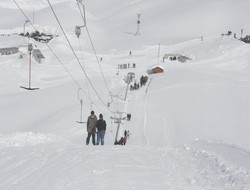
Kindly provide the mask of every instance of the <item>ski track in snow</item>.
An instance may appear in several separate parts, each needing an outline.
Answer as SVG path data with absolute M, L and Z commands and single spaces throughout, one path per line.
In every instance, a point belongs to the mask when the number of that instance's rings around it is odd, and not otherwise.
M 46 58 L 45 64 L 32 64 L 32 85 L 42 87 L 39 91 L 28 92 L 20 90 L 19 85 L 27 83 L 27 54 L 26 45 L 21 48 L 18 55 L 0 56 L 1 91 L 0 96 L 1 115 L 0 120 L 0 190 L 80 190 L 84 189 L 99 190 L 123 190 L 127 189 L 156 190 L 168 189 L 181 190 L 250 190 L 250 184 L 249 115 L 249 105 L 250 85 L 249 46 L 231 36 L 219 37 L 221 31 L 228 30 L 228 25 L 237 31 L 244 26 L 246 35 L 250 27 L 245 24 L 247 10 L 241 7 L 249 7 L 249 2 L 237 2 L 230 0 L 202 2 L 167 1 L 131 0 L 127 2 L 120 0 L 98 1 L 88 0 L 86 4 L 87 19 L 98 51 L 108 52 L 102 55 L 102 67 L 109 78 L 112 95 L 111 109 L 123 112 L 119 115 L 132 113 L 131 121 L 122 121 L 118 137 L 123 136 L 124 129 L 128 129 L 131 133 L 126 146 L 113 146 L 116 126 L 110 118 L 112 114 L 103 113 L 108 124 L 105 139 L 105 146 L 85 146 L 86 132 L 86 125 L 80 125 L 75 122 L 79 117 L 79 104 L 78 90 L 59 64 L 43 44 L 30 39 L 33 44 L 42 50 Z M 127 101 L 124 101 L 125 88 L 124 77 L 129 72 L 135 72 L 137 78 L 155 63 L 158 46 L 156 40 L 164 44 L 159 55 L 174 52 L 189 56 L 192 60 L 185 63 L 174 61 L 158 62 L 166 71 L 160 75 L 150 75 L 148 84 L 135 91 L 128 91 Z M 10 19 L 1 19 L 2 26 L 0 40 L 3 47 L 20 45 L 23 41 L 22 37 L 15 35 L 5 36 L 5 34 L 22 31 L 25 18 L 21 17 L 14 2 L 3 0 L 0 3 L 1 15 L 6 18 L 7 13 Z M 47 1 L 19 0 L 20 5 L 29 16 L 35 12 L 36 28 L 40 30 L 60 34 L 58 28 L 49 16 Z M 53 2 L 65 27 L 75 49 L 80 52 L 73 30 L 77 22 L 78 9 L 75 2 L 68 0 L 54 0 Z M 67 68 L 80 83 L 87 84 L 82 78 L 83 73 L 79 71 L 64 39 L 60 36 L 50 42 Z M 109 94 L 105 94 L 103 79 L 94 61 L 96 57 L 88 52 L 84 52 L 84 66 L 91 80 L 105 102 L 110 101 Z M 86 86 L 90 100 L 83 95 L 83 115 L 86 120 L 92 106 L 98 117 L 99 111 L 92 101 L 104 108 L 97 100 L 91 87 Z M 123 34 L 127 31 L 134 31 L 137 13 L 142 13 L 142 35 L 138 36 Z M 117 64 L 136 63 L 136 68 L 121 69 L 117 75 Z M 210 27 L 217 30 L 212 38 L 205 35 L 203 41 L 193 37 L 205 33 L 211 35 Z M 84 38 L 83 50 L 89 51 L 91 45 Z M 192 40 L 174 45 L 168 45 L 185 38 Z M 32 27 L 28 23 L 25 31 L 31 31 Z M 226 22 L 228 15 L 235 15 L 230 18 L 230 23 Z M 129 56 L 128 52 L 131 47 L 134 55 Z M 23 59 L 17 58 L 20 54 L 24 55 Z M 212 21 L 224 21 L 219 24 Z M 173 21 L 171 16 L 176 16 Z M 114 131 L 109 130 L 114 126 Z
M 132 188 L 139 189 L 162 189 L 162 187 L 180 189 L 184 188 L 189 189 L 244 189 L 244 184 L 248 183 L 250 179 L 249 173 L 243 168 L 238 168 L 218 155 L 208 151 L 196 149 L 193 145 L 177 148 L 164 148 L 156 149 L 149 146 L 144 148 L 140 147 L 113 148 L 111 147 L 92 149 L 84 149 L 80 146 L 69 144 L 59 143 L 61 144 L 50 144 L 49 148 L 43 145 L 26 147 L 14 147 L 10 149 L 1 149 L 1 169 L 0 173 L 2 177 L 0 180 L 0 187 L 8 189 L 23 189 L 27 188 L 44 189 L 43 181 L 46 181 L 48 189 L 70 189 L 83 186 L 90 179 L 93 183 L 89 183 L 87 188 L 98 189 L 105 189 L 116 183 L 115 188 L 122 189 Z M 108 162 L 109 157 L 107 155 L 114 151 L 117 158 L 111 162 Z M 96 187 L 95 180 L 103 180 L 102 186 Z M 127 156 L 130 151 L 135 151 L 133 157 Z M 97 161 L 103 163 L 101 167 L 96 165 Z M 159 176 L 153 182 L 151 176 Z M 129 173 L 129 175 L 122 176 L 123 172 Z M 49 177 L 53 174 L 55 181 Z M 17 158 L 16 153 L 23 156 Z M 131 162 L 137 163 L 131 167 Z M 148 159 L 142 159 L 146 156 Z M 8 154 L 8 157 L 3 155 Z

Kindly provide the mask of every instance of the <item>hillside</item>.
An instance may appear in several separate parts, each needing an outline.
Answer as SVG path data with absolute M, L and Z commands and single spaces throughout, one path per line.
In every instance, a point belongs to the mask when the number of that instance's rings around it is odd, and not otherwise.
M 250 32 L 250 28 L 247 24 L 249 2 L 241 0 L 204 1 L 190 0 L 186 1 L 160 0 L 156 2 L 151 0 L 104 0 L 100 1 L 84 0 L 87 19 L 87 28 L 82 28 L 80 39 L 75 36 L 75 26 L 83 24 L 76 1 L 62 0 L 52 1 L 53 8 L 64 31 L 62 31 L 46 0 L 32 1 L 28 0 L 16 1 L 33 24 L 27 23 L 25 29 L 30 32 L 36 29 L 42 32 L 59 35 L 47 44 L 16 35 L 22 32 L 25 18 L 12 0 L 2 0 L 0 4 L 0 16 L 7 19 L 0 22 L 0 48 L 19 46 L 19 53 L 0 57 L 0 189 L 19 190 L 96 189 L 185 189 L 189 190 L 200 189 L 250 189 L 250 142 L 249 138 L 250 90 L 250 46 L 232 36 L 220 35 L 230 30 L 239 37 L 242 27 L 246 36 Z M 82 124 L 77 123 L 82 119 L 85 123 L 92 109 L 98 117 L 101 112 L 107 123 L 104 146 L 86 145 L 86 123 Z M 28 43 L 32 43 L 34 48 L 39 48 L 46 59 L 39 65 L 32 56 L 31 85 L 40 89 L 28 91 L 19 86 L 28 86 L 29 58 Z M 129 72 L 135 73 L 135 78 L 131 84 L 138 83 L 142 75 L 148 76 L 148 82 L 137 90 L 127 90 L 127 85 L 124 80 Z M 178 61 L 162 60 L 164 54 L 183 54 L 191 59 L 184 63 Z M 121 138 L 125 130 L 130 130 L 130 135 L 125 146 L 114 145 L 116 135 Z M 164 73 L 148 75 L 147 71 L 156 64 L 164 69 Z M 133 35 L 136 31 L 137 13 L 141 13 L 141 35 Z M 130 67 L 126 69 L 119 69 L 121 65 L 130 63 Z M 122 118 L 119 126 L 113 118 Z M 128 112 L 132 116 L 130 121 L 126 120 Z M 82 114 L 80 100 L 83 100 Z

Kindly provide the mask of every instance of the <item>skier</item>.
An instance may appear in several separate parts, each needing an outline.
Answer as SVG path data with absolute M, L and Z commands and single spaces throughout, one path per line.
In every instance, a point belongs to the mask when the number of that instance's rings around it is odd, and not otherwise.
M 101 113 L 99 116 L 99 120 L 97 122 L 96 126 L 98 131 L 97 132 L 97 144 L 98 146 L 101 139 L 101 145 L 104 145 L 104 138 L 106 130 L 106 122 L 103 118 L 103 116 Z
M 90 140 L 91 135 L 92 137 L 92 142 L 94 146 L 95 144 L 95 136 L 96 130 L 97 118 L 94 112 L 95 111 L 91 111 L 91 115 L 88 117 L 87 124 L 87 129 L 88 135 L 86 141 L 86 145 L 88 145 Z
M 129 138 L 130 134 L 129 130 L 127 130 L 127 136 L 125 137 Z
M 127 137 L 127 131 L 125 129 L 124 133 L 124 137 Z

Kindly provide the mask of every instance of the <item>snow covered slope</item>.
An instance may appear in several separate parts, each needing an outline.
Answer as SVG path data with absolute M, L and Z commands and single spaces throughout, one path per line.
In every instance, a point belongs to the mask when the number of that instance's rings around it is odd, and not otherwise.
M 50 42 L 49 46 L 14 34 L 23 31 L 24 18 L 13 1 L 3 0 L 0 3 L 0 16 L 7 19 L 0 22 L 0 48 L 16 46 L 21 48 L 18 54 L 0 56 L 0 189 L 19 190 L 96 189 L 110 190 L 125 189 L 185 189 L 189 190 L 200 189 L 250 189 L 250 127 L 250 100 L 250 46 L 232 37 L 220 35 L 230 30 L 240 36 L 240 30 L 244 27 L 244 34 L 248 34 L 250 29 L 246 21 L 249 16 L 247 9 L 250 2 L 241 0 L 204 1 L 192 0 L 185 1 L 161 0 L 154 1 L 150 0 L 85 0 L 88 30 L 97 53 L 95 56 L 86 28 L 82 28 L 82 34 L 79 39 L 74 35 L 75 25 L 81 25 L 82 21 L 76 2 L 67 0 L 57 0 L 52 2 L 53 7 L 76 54 L 77 60 L 45 0 L 33 1 L 28 0 L 16 1 L 33 22 L 33 8 L 35 13 L 33 26 L 41 31 L 60 35 Z M 98 115 L 102 113 L 107 123 L 104 146 L 86 146 L 86 123 L 82 124 L 76 123 L 82 118 L 85 123 L 91 109 Z M 165 69 L 165 73 L 149 75 L 149 81 L 138 90 L 125 92 L 127 85 L 124 80 L 128 72 L 135 72 L 135 81 L 139 82 L 141 75 L 147 75 L 147 70 L 154 65 L 159 65 Z M 28 86 L 29 56 L 27 49 L 27 42 L 33 43 L 34 47 L 40 49 L 46 58 L 43 64 L 38 64 L 32 57 L 32 87 L 39 87 L 39 90 L 29 91 L 24 90 L 19 86 Z M 165 53 L 179 53 L 193 59 L 185 63 L 167 60 L 161 61 Z M 122 137 L 124 130 L 130 130 L 130 135 L 125 146 L 114 146 L 115 136 Z M 125 117 L 127 113 L 132 113 L 131 121 L 123 120 L 117 133 L 118 124 L 111 118 L 118 117 Z M 141 35 L 135 37 L 137 13 L 141 13 Z M 136 68 L 118 69 L 118 65 L 136 63 Z M 26 23 L 26 31 L 34 31 L 32 24 Z M 80 102 L 81 98 L 83 102 L 82 116 Z

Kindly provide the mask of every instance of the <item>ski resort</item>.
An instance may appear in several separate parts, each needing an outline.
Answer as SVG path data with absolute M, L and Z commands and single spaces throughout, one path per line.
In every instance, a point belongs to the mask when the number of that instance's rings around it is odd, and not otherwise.
M 182 190 L 250 190 L 250 46 L 248 42 L 250 27 L 248 23 L 250 2 L 243 0 L 176 1 L 166 0 L 109 0 L 103 1 L 89 0 L 0 0 L 0 45 L 0 190 L 126 190 L 130 189 L 161 190 L 165 189 Z

